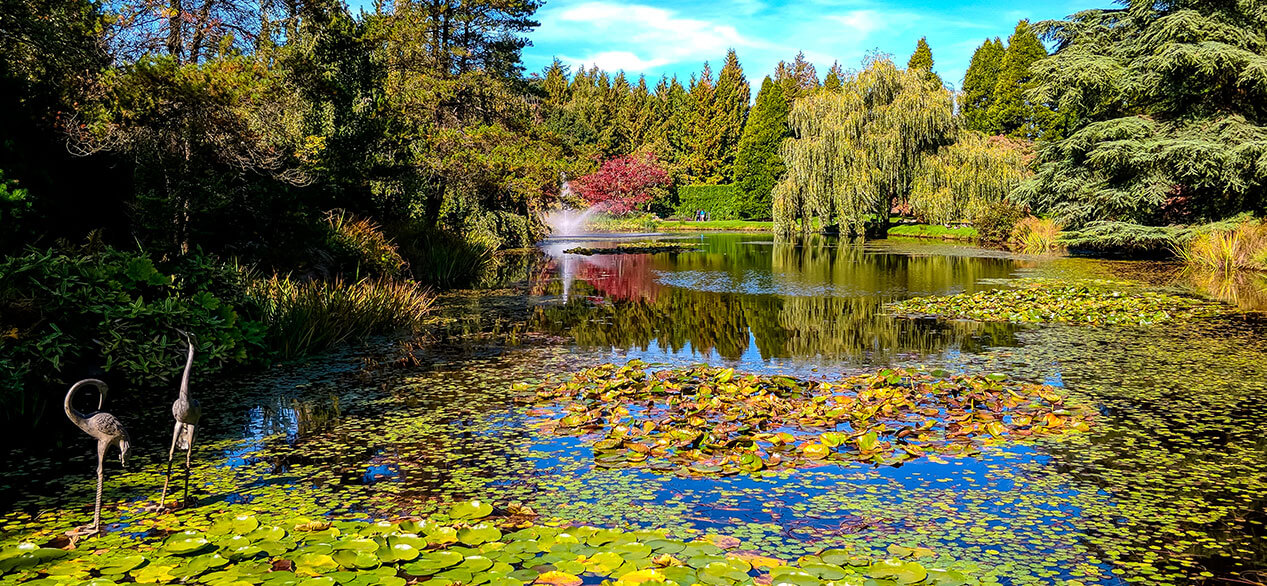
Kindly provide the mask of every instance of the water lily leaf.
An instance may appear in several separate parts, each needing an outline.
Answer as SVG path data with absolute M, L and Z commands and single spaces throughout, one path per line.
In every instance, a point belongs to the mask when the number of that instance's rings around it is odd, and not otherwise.
M 310 553 L 298 556 L 295 560 L 295 573 L 314 576 L 330 572 L 337 570 L 339 565 L 330 554 L 314 554 Z
M 200 532 L 194 531 L 187 531 L 174 534 L 167 539 L 163 548 L 166 553 L 178 555 L 192 554 L 202 550 L 210 546 L 211 542 L 203 536 Z
M 460 542 L 469 545 L 477 545 L 488 542 L 497 540 L 501 538 L 501 532 L 496 527 L 486 524 L 480 524 L 475 526 L 458 530 L 457 537 Z
M 801 447 L 802 454 L 809 458 L 815 460 L 822 460 L 828 458 L 831 454 L 831 450 L 828 446 L 821 443 L 808 443 Z
M 579 586 L 584 582 L 581 578 L 575 575 L 557 571 L 550 571 L 541 574 L 537 577 L 535 582 L 538 584 L 545 584 L 551 586 Z
M 449 516 L 456 520 L 460 520 L 477 519 L 485 517 L 492 513 L 493 509 L 492 505 L 478 500 L 472 500 L 456 504 L 449 512 Z
M 901 584 L 913 584 L 924 580 L 928 575 L 926 569 L 920 564 L 916 562 L 905 562 L 895 559 L 889 559 L 872 564 L 865 572 L 867 576 L 883 579 L 892 579 Z

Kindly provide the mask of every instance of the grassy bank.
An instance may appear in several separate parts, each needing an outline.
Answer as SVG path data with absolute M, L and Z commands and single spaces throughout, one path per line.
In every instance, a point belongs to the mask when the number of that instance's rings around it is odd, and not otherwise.
M 932 225 L 924 224 L 903 224 L 890 227 L 887 234 L 892 237 L 908 237 L 953 240 L 967 240 L 974 241 L 978 239 L 978 231 L 970 226 L 949 227 L 937 224 Z

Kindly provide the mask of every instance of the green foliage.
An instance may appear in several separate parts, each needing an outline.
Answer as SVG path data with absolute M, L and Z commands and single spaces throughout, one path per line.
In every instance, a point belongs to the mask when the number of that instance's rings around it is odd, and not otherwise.
M 973 226 L 948 226 L 937 224 L 899 224 L 889 228 L 887 235 L 891 237 L 908 237 L 953 240 L 978 240 L 978 231 Z
M 294 358 L 323 351 L 345 342 L 361 340 L 371 335 L 419 329 L 428 314 L 435 297 L 421 284 L 409 281 L 398 281 L 387 278 L 367 278 L 354 282 L 338 277 L 328 280 L 299 281 L 286 276 L 276 275 L 265 279 L 254 279 L 249 283 L 246 293 L 261 321 L 268 326 L 269 346 L 284 358 Z
M 924 72 L 933 79 L 940 85 L 941 81 L 940 77 L 933 71 L 934 63 L 934 59 L 930 48 L 925 37 L 921 37 L 917 43 L 917 47 L 908 61 L 907 68 Z
M 933 223 L 948 223 L 976 217 L 994 205 L 1005 202 L 1007 197 L 1028 174 L 1029 153 L 1026 145 L 1003 137 L 988 137 L 976 131 L 961 131 L 954 142 L 926 158 L 922 170 L 915 178 L 909 197 L 910 206 L 918 217 Z
M 357 217 L 344 210 L 333 210 L 327 213 L 325 222 L 329 229 L 327 244 L 332 256 L 332 261 L 336 268 L 336 273 L 347 273 L 355 275 L 396 277 L 401 275 L 408 266 L 392 241 L 384 235 L 380 226 L 371 220 Z
M 773 215 L 778 232 L 788 234 L 799 228 L 807 232 L 815 219 L 825 227 L 837 227 L 843 232 L 862 234 L 869 218 L 878 218 L 878 232 L 886 233 L 890 210 L 909 194 L 924 158 L 951 140 L 955 126 L 952 94 L 919 71 L 899 70 L 890 60 L 877 58 L 869 62 L 864 70 L 846 80 L 840 93 L 817 92 L 797 100 L 789 114 L 793 137 L 784 143 L 783 156 L 788 172 L 775 188 Z
M 1056 322 L 1088 325 L 1115 324 L 1145 325 L 1169 322 L 1174 320 L 1214 316 L 1222 310 L 1216 304 L 1191 298 L 1118 288 L 1118 282 L 1096 281 L 1083 284 L 1072 284 L 1044 279 L 1030 279 L 1012 282 L 1013 287 L 939 297 L 912 298 L 889 306 L 897 314 L 912 316 L 936 316 L 948 319 L 970 319 L 984 321 L 1036 322 Z
M 823 82 L 823 88 L 828 91 L 841 91 L 843 80 L 845 76 L 843 69 L 838 62 L 834 62 Z M 758 101 L 760 98 L 760 94 L 758 94 Z
M 1258 271 L 1267 271 L 1267 224 L 1257 220 L 1247 220 L 1229 229 L 1212 229 L 1193 234 L 1183 245 L 1175 248 L 1176 253 L 1189 267 L 1228 274 L 1241 270 Z
M 781 61 L 776 65 L 774 80 L 779 85 L 790 110 L 796 100 L 803 95 L 807 95 L 821 86 L 815 67 L 806 58 L 802 50 L 795 57 L 792 63 Z
M 25 216 L 31 212 L 32 204 L 29 191 L 18 186 L 17 180 L 6 179 L 4 172 L 0 168 L 0 226 L 21 226 Z M 6 250 L 8 242 L 12 235 L 7 234 L 0 237 L 0 250 Z
M 93 547 L 66 550 L 36 545 L 36 539 L 6 541 L 0 551 L 0 575 L 9 578 L 63 579 L 88 585 L 108 582 L 165 583 L 218 583 L 224 581 L 278 585 L 304 582 L 399 585 L 414 582 L 489 584 L 493 586 L 580 586 L 585 575 L 615 586 L 679 583 L 748 586 L 768 580 L 792 580 L 803 586 L 818 586 L 844 578 L 888 580 L 895 584 L 928 583 L 982 586 L 998 582 L 939 567 L 944 563 L 925 559 L 933 553 L 927 548 L 893 547 L 887 559 L 872 561 L 845 549 L 829 549 L 795 564 L 748 552 L 727 552 L 741 542 L 738 538 L 713 535 L 687 541 L 671 536 L 667 530 L 626 530 L 584 526 L 557 527 L 533 521 L 539 513 L 518 503 L 494 503 L 478 500 L 462 501 L 426 518 L 356 520 L 315 518 L 278 508 L 275 496 L 266 503 L 227 507 L 216 504 L 183 511 L 179 522 L 159 520 L 168 530 L 158 533 L 109 534 L 91 541 Z
M 1001 40 L 997 37 L 992 40 L 987 40 L 975 50 L 964 78 L 960 98 L 960 112 L 967 129 L 990 134 L 998 134 L 989 115 L 990 108 L 994 101 L 995 90 L 1003 64 L 1005 49 Z
M 975 214 L 972 218 L 972 225 L 976 229 L 980 239 L 985 242 L 998 243 L 1008 241 L 1017 223 L 1026 216 L 1025 212 L 1006 201 L 995 201 L 978 207 Z
M 613 254 L 643 254 L 667 252 L 679 252 L 699 249 L 697 245 L 676 242 L 642 241 L 621 243 L 613 247 L 577 247 L 566 249 L 562 252 L 569 254 L 577 254 L 587 256 Z
M 1177 247 L 1181 239 L 1182 229 L 1176 227 L 1148 226 L 1127 222 L 1105 221 L 1096 221 L 1084 225 L 1081 229 L 1064 232 L 1061 236 L 1061 243 L 1069 249 L 1133 255 L 1161 255 L 1168 254 Z
M 413 278 L 425 284 L 443 288 L 468 287 L 478 280 L 495 249 L 489 245 L 458 236 L 446 231 L 422 228 L 415 224 L 399 231 L 397 236 L 401 254 L 408 262 Z
M 1036 102 L 1027 94 L 1036 86 L 1031 73 L 1033 64 L 1047 58 L 1047 51 L 1026 19 L 1018 23 L 1014 32 L 1009 38 L 986 114 L 989 118 L 991 131 L 1019 138 L 1055 138 L 1059 136 L 1059 118 L 1051 109 L 1041 102 Z
M 772 190 L 786 170 L 779 152 L 783 141 L 788 135 L 788 107 L 779 85 L 766 76 L 762 84 L 738 145 L 736 164 L 735 183 L 742 201 L 739 208 L 739 215 L 744 218 L 761 219 L 771 217 L 773 204 Z M 840 80 L 836 79 L 835 89 L 840 90 Z
M 1136 3 L 1120 10 L 1090 10 L 1077 13 L 1070 20 L 1040 23 L 1044 34 L 1058 43 L 1054 55 L 1034 65 L 1034 99 L 1055 104 L 1074 122 L 1067 138 L 1040 146 L 1036 177 L 1017 193 L 1036 210 L 1052 212 L 1075 228 L 1100 219 L 1151 225 L 1219 219 L 1244 211 L 1259 211 L 1266 170 L 1262 158 L 1267 149 L 1267 132 L 1262 125 L 1267 116 L 1267 44 L 1261 40 L 1265 15 L 1254 3 Z
M 54 250 L 31 250 L 25 255 L 8 257 L 0 262 L 0 371 L 5 379 L 1 399 L 7 416 L 38 418 L 48 389 L 73 383 L 100 368 L 106 372 L 105 380 L 145 387 L 168 383 L 180 371 L 185 345 L 178 330 L 189 332 L 197 338 L 199 371 L 211 374 L 228 366 L 262 359 L 263 325 L 242 318 L 235 307 L 212 292 L 211 280 L 230 290 L 239 284 L 220 277 L 221 271 L 204 267 L 209 263 L 192 259 L 183 266 L 188 275 L 178 280 L 158 269 L 146 255 L 106 249 L 100 252 L 77 254 Z M 201 271 L 193 263 L 205 265 Z
M 694 213 L 699 210 L 705 211 L 710 219 L 721 220 L 728 220 L 739 219 L 743 204 L 741 193 L 735 185 L 685 185 L 677 188 L 678 200 L 677 210 L 675 215 L 679 217 L 692 218 Z

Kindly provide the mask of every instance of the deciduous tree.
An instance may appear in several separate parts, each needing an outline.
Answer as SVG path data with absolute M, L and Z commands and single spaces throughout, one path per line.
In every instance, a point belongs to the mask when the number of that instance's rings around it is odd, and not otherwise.
M 574 188 L 589 204 L 614 215 L 621 215 L 640 209 L 657 196 L 659 191 L 668 185 L 669 176 L 652 154 L 623 156 L 605 161 L 596 172 L 579 178 L 574 183 Z

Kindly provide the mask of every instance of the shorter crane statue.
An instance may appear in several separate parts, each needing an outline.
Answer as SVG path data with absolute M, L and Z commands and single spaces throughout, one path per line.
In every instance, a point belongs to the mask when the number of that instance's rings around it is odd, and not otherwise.
M 104 460 L 108 449 L 116 445 L 120 449 L 120 464 L 126 467 L 126 456 L 130 447 L 129 437 L 121 422 L 113 415 L 100 411 L 109 388 L 103 381 L 95 379 L 85 379 L 74 384 L 69 390 L 64 400 L 64 409 L 71 422 L 97 440 L 97 480 L 94 519 L 92 525 L 78 528 L 69 533 L 76 535 L 91 535 L 101 532 L 101 510 L 104 474 Z M 95 386 L 100 393 L 98 411 L 85 415 L 73 408 L 73 397 L 79 389 L 87 385 Z
M 201 409 L 198 401 L 190 397 L 189 384 L 195 351 L 191 338 L 186 333 L 185 338 L 188 348 L 186 364 L 183 372 L 178 398 L 172 405 L 172 413 L 176 421 L 169 456 L 167 475 L 159 502 L 159 508 L 164 507 L 170 479 L 175 450 L 178 448 L 186 450 L 186 469 L 184 495 L 182 505 L 188 502 L 188 492 L 191 469 L 191 456 L 196 427 L 200 419 Z

